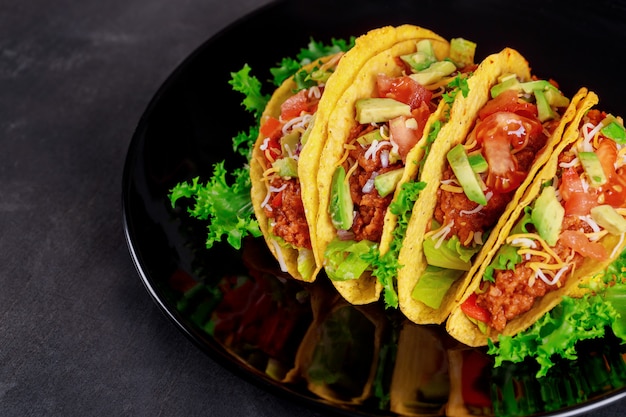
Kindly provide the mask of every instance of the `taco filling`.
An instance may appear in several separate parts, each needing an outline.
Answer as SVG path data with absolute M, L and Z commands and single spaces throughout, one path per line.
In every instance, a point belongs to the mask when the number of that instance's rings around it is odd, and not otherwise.
M 404 68 L 403 75 L 393 77 L 383 74 L 376 75 L 376 90 L 372 97 L 358 99 L 355 105 L 357 124 L 352 128 L 344 146 L 344 153 L 334 173 L 329 211 L 334 226 L 337 231 L 337 237 L 326 249 L 327 271 L 333 280 L 357 279 L 370 265 L 359 257 L 357 270 L 340 265 L 354 258 L 346 257 L 341 253 L 353 251 L 366 252 L 380 243 L 383 232 L 386 213 L 394 197 L 394 193 L 403 176 L 408 154 L 422 138 L 428 119 L 437 109 L 442 99 L 453 91 L 458 91 L 464 80 L 475 67 L 473 63 L 473 49 L 475 45 L 463 40 L 462 46 L 456 46 L 466 51 L 470 48 L 469 58 L 464 62 L 447 59 L 440 61 L 436 60 L 429 40 L 418 41 L 416 53 L 396 58 L 397 63 Z M 453 42 L 450 56 L 455 54 L 455 43 Z
M 304 277 L 308 276 L 314 266 L 310 233 L 301 196 L 301 186 L 298 176 L 298 165 L 299 157 L 313 125 L 318 105 L 324 91 L 326 81 L 333 72 L 342 54 L 338 54 L 319 66 L 314 66 L 310 72 L 303 70 L 296 74 L 296 78 L 299 90 L 280 105 L 280 115 L 276 117 L 268 116 L 260 127 L 260 134 L 264 139 L 258 146 L 262 154 L 261 163 L 263 170 L 263 178 L 267 192 L 261 206 L 268 220 L 271 233 L 276 239 L 272 242 L 281 242 L 274 245 L 277 252 L 281 251 L 279 245 L 297 249 L 300 254 L 298 258 L 298 269 Z
M 413 290 L 413 297 L 432 308 L 438 308 L 448 288 L 471 267 L 473 257 L 482 247 L 491 230 L 498 222 L 521 185 L 527 180 L 529 173 L 559 124 L 561 116 L 559 112 L 569 105 L 569 100 L 560 93 L 557 86 L 547 81 L 520 82 L 514 75 L 505 75 L 491 91 L 492 97 L 478 113 L 477 122 L 463 144 L 456 145 L 448 152 L 431 225 L 424 238 L 424 251 L 428 264 L 426 271 Z M 435 286 L 438 291 L 425 291 Z
M 622 121 L 597 110 L 590 110 L 581 122 L 579 139 L 564 150 L 558 157 L 558 168 L 553 180 L 545 184 L 532 206 L 526 208 L 483 276 L 483 286 L 462 304 L 462 311 L 482 327 L 488 326 L 501 333 L 509 321 L 530 310 L 538 299 L 550 292 L 563 287 L 587 259 L 593 262 L 602 262 L 615 257 L 614 251 L 621 246 L 626 228 L 626 135 Z M 600 242 L 608 235 L 620 236 L 615 248 L 608 248 Z

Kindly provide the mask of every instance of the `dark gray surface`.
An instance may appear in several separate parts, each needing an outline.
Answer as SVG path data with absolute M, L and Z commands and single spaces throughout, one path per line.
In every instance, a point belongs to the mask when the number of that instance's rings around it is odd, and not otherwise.
M 140 282 L 125 246 L 121 222 L 121 178 L 127 147 L 138 120 L 155 91 L 174 68 L 202 42 L 238 18 L 268 1 L 252 0 L 176 0 L 93 0 L 31 1 L 3 0 L 0 6 L 0 235 L 0 416 L 190 416 L 316 416 L 320 414 L 273 395 L 230 373 L 195 347 L 159 311 Z M 624 400 L 588 415 L 596 417 L 620 416 Z

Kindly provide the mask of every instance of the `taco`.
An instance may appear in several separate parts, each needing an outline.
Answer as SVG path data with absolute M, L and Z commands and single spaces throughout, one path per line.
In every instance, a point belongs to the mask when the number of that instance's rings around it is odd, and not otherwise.
M 471 346 L 486 345 L 489 338 L 496 339 L 498 334 L 513 335 L 527 328 L 561 301 L 562 295 L 580 296 L 586 291 L 581 284 L 608 266 L 624 250 L 626 227 L 626 133 L 622 120 L 593 108 L 598 101 L 597 95 L 590 91 L 580 104 L 576 115 L 551 157 L 504 223 L 494 247 L 489 250 L 462 299 L 449 318 L 447 328 L 450 334 L 462 342 Z
M 250 164 L 251 190 L 251 199 L 260 228 L 270 250 L 279 263 L 282 271 L 297 279 L 310 282 L 315 280 L 320 268 L 314 257 L 314 236 L 310 232 L 309 220 L 305 214 L 300 189 L 313 184 L 307 184 L 307 179 L 299 175 L 299 157 L 308 140 L 312 142 L 324 139 L 311 134 L 321 96 L 330 88 L 327 84 L 343 54 L 339 53 L 318 60 L 301 68 L 298 72 L 299 78 L 306 78 L 308 82 L 303 85 L 298 83 L 293 76 L 283 82 L 273 93 L 261 117 L 259 134 L 253 149 Z
M 330 280 L 344 298 L 354 304 L 365 304 L 379 300 L 382 285 L 372 273 L 372 263 L 364 258 L 376 252 L 384 255 L 389 247 L 397 220 L 388 208 L 401 184 L 416 176 L 420 161 L 426 152 L 427 139 L 435 121 L 449 104 L 442 99 L 453 87 L 448 86 L 452 81 L 467 76 L 464 72 L 472 68 L 475 44 L 458 38 L 451 44 L 435 34 L 418 27 L 403 26 L 397 30 L 413 29 L 414 34 L 410 39 L 396 43 L 367 61 L 338 100 L 327 122 L 327 138 L 320 155 L 317 178 L 319 205 L 317 220 L 318 255 Z
M 302 89 L 295 77 L 288 78 L 273 94 L 261 118 L 260 132 L 254 147 L 250 165 L 250 173 L 252 185 L 251 197 L 255 213 L 268 247 L 281 266 L 282 270 L 297 279 L 310 282 L 314 281 L 321 267 L 321 259 L 317 256 L 315 227 L 319 201 L 316 186 L 318 162 L 322 148 L 326 140 L 326 127 L 328 118 L 340 96 L 349 85 L 360 69 L 372 56 L 391 47 L 395 43 L 418 37 L 437 37 L 432 32 L 413 26 L 406 25 L 395 28 L 387 27 L 375 29 L 357 38 L 349 53 L 330 56 L 314 62 L 300 69 L 296 75 L 308 81 L 306 88 Z
M 472 265 L 480 265 L 487 250 L 494 245 L 501 222 L 515 207 L 536 173 L 547 160 L 553 148 L 560 139 L 565 126 L 576 113 L 575 105 L 584 93 L 580 93 L 571 100 L 564 96 L 553 83 L 531 76 L 530 68 L 525 58 L 514 49 L 507 48 L 484 59 L 469 80 L 469 93 L 467 97 L 458 96 L 451 111 L 451 122 L 443 127 L 425 163 L 421 180 L 427 183 L 414 207 L 399 257 L 398 290 L 401 309 L 408 318 L 419 324 L 438 324 L 444 321 L 470 282 Z

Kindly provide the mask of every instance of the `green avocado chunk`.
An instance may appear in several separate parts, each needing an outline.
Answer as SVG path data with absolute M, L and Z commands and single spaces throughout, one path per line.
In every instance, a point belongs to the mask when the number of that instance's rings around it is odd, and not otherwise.
M 374 185 L 376 189 L 381 197 L 385 197 L 386 196 L 394 191 L 402 176 L 405 169 L 397 169 L 395 170 L 386 172 L 375 177 L 374 181 Z
M 558 239 L 561 229 L 565 211 L 561 204 L 557 199 L 555 189 L 550 186 L 544 187 L 540 195 L 536 200 L 531 215 L 532 222 L 541 238 L 545 240 L 549 246 L 554 246 Z
M 626 221 L 611 205 L 601 205 L 591 209 L 591 216 L 593 220 L 610 233 L 614 235 L 618 235 L 626 232 Z
M 434 83 L 451 74 L 457 70 L 456 66 L 453 62 L 449 61 L 439 61 L 434 63 L 427 68 L 414 74 L 411 74 L 408 76 L 417 82 L 422 85 L 428 85 Z
M 333 175 L 331 186 L 331 191 L 329 209 L 331 220 L 335 228 L 339 230 L 348 230 L 352 226 L 353 220 L 353 202 L 351 197 L 349 184 L 346 180 L 346 173 L 343 167 L 339 165 L 336 169 Z
M 356 105 L 356 119 L 361 124 L 365 124 L 385 122 L 400 116 L 411 117 L 411 107 L 407 104 L 398 101 L 391 98 L 366 98 L 357 100 Z
M 462 144 L 458 144 L 448 152 L 447 159 L 457 179 L 461 185 L 467 197 L 472 201 L 484 206 L 487 204 L 487 200 L 480 183 L 471 165 L 466 152 Z
M 596 153 L 592 152 L 579 152 L 578 156 L 586 174 L 592 187 L 598 187 L 606 183 L 607 179 L 604 170 L 600 161 Z

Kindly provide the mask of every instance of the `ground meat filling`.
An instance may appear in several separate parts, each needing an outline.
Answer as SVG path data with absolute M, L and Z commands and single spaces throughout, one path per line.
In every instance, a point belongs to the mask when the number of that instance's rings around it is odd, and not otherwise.
M 355 241 L 368 240 L 374 242 L 379 242 L 382 236 L 385 213 L 393 198 L 393 193 L 382 198 L 376 189 L 372 187 L 371 191 L 365 192 L 363 190 L 369 180 L 373 178 L 373 174 L 381 174 L 402 167 L 399 163 L 383 168 L 379 157 L 367 158 L 364 156 L 367 149 L 362 147 L 357 144 L 356 148 L 350 151 L 347 166 L 350 161 L 358 161 L 358 166 L 349 179 L 351 195 L 355 209 L 355 216 L 352 227 Z M 351 167 L 346 166 L 346 171 Z
M 457 236 L 462 244 L 468 246 L 472 245 L 474 233 L 484 231 L 493 227 L 497 222 L 512 197 L 513 193 L 495 194 L 490 198 L 487 205 L 483 207 L 480 211 L 472 212 L 477 206 L 477 203 L 469 200 L 465 194 L 447 191 L 440 188 L 438 191 L 438 203 L 435 210 L 434 217 L 437 222 L 442 225 L 447 225 L 453 222 L 451 230 L 451 235 Z M 443 180 L 454 179 L 454 174 L 449 165 L 443 175 Z
M 493 227 L 498 221 L 515 192 L 499 193 L 492 192 L 487 205 L 477 211 L 478 204 L 468 199 L 465 193 L 448 191 L 440 188 L 437 193 L 438 202 L 434 214 L 435 220 L 442 225 L 452 225 L 449 236 L 456 235 L 464 246 L 469 246 L 473 245 L 473 237 L 475 233 L 483 233 Z M 528 172 L 536 156 L 545 145 L 548 137 L 545 132 L 530 138 L 526 146 L 514 155 L 521 170 Z M 452 170 L 448 164 L 442 176 L 443 181 L 455 178 Z M 486 194 L 491 192 L 487 189 Z
M 554 252 L 563 260 L 567 259 L 571 265 L 569 269 L 555 285 L 549 285 L 540 279 L 534 279 L 535 272 L 527 266 L 529 262 L 542 262 L 542 257 L 532 256 L 529 260 L 516 265 L 515 270 L 497 270 L 494 274 L 495 282 L 490 285 L 487 291 L 478 295 L 477 300 L 477 305 L 488 310 L 492 316 L 489 326 L 501 332 L 509 321 L 530 310 L 533 306 L 537 298 L 542 297 L 547 293 L 561 287 L 565 282 L 571 270 L 576 268 L 584 261 L 584 257 L 558 242 L 554 248 Z M 566 216 L 563 221 L 562 230 L 578 230 L 588 233 L 592 231 L 589 225 L 575 216 Z
M 277 177 L 271 181 L 271 186 L 276 189 L 279 189 L 285 185 L 287 186 L 278 193 L 272 193 L 268 203 L 264 206 L 264 211 L 267 217 L 271 219 L 273 226 L 273 234 L 281 238 L 290 244 L 298 248 L 311 249 L 311 244 L 308 225 L 306 219 L 300 191 L 300 183 L 295 179 L 288 179 Z M 279 193 L 281 197 L 277 197 Z

